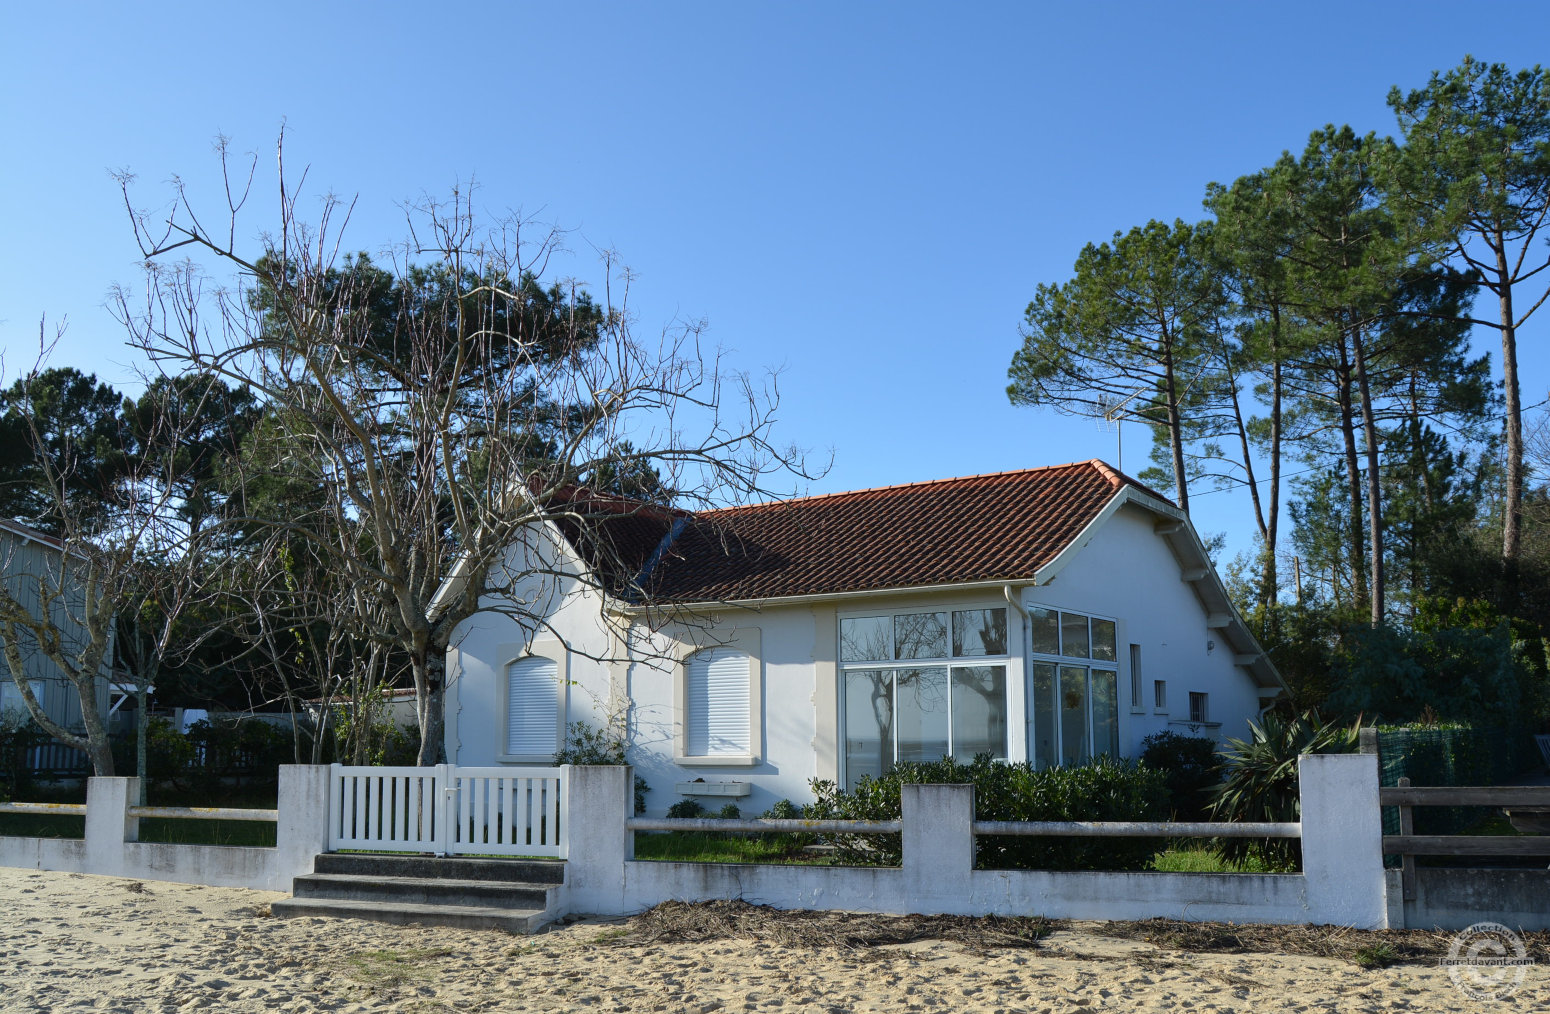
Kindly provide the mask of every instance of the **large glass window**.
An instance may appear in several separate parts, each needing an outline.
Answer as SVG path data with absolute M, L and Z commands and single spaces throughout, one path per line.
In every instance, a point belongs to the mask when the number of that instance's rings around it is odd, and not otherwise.
M 1029 754 L 1036 767 L 1079 764 L 1099 754 L 1119 755 L 1119 698 L 1117 682 L 1117 632 L 1115 620 L 1038 606 L 1030 608 L 1029 723 Z
M 840 655 L 842 670 L 845 779 L 852 787 L 864 775 L 881 776 L 899 762 L 938 760 L 947 755 L 966 762 L 982 752 L 1004 759 L 1007 751 L 1007 612 L 1005 606 L 962 610 L 915 610 L 840 619 Z

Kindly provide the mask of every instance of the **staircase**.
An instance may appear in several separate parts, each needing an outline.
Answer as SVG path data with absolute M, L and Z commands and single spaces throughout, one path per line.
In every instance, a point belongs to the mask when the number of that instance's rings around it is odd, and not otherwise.
M 400 924 L 414 923 L 465 928 L 499 928 L 515 934 L 529 934 L 561 916 L 559 894 L 566 874 L 563 861 L 456 858 L 433 858 L 425 856 L 324 853 L 315 857 L 313 873 L 295 877 L 292 897 L 272 903 L 271 912 L 278 917 L 331 916 Z

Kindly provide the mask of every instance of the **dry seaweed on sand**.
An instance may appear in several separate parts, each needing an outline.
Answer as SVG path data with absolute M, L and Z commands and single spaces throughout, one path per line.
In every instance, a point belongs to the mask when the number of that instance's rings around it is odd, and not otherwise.
M 1033 948 L 1059 924 L 1041 917 L 975 917 L 940 915 L 911 915 L 899 916 L 827 911 L 788 911 L 736 901 L 719 901 L 703 903 L 665 902 L 629 920 L 623 932 L 609 940 L 613 943 L 627 945 L 697 942 L 738 938 L 795 948 L 830 948 L 853 950 L 932 940 L 949 941 L 979 952 L 996 948 Z
M 1277 925 L 1193 922 L 1159 918 L 1127 922 L 1110 922 L 1097 925 L 1094 931 L 1111 937 L 1140 940 L 1168 949 L 1190 952 L 1243 953 L 1276 953 L 1350 960 L 1366 968 L 1399 963 L 1431 963 L 1448 954 L 1456 934 L 1437 930 L 1362 930 L 1333 926 Z M 1528 955 L 1540 963 L 1550 960 L 1550 931 L 1522 932 Z

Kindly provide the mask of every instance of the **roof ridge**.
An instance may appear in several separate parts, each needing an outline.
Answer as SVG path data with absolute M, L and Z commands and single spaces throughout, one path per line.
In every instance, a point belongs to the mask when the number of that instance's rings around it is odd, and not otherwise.
M 940 485 L 971 480 L 998 478 L 1090 466 L 1103 475 L 1116 490 L 1126 483 L 1140 484 L 1117 472 L 1098 458 L 1083 461 L 949 477 L 842 491 L 717 508 L 695 512 L 700 517 L 743 511 L 766 509 L 847 496 Z

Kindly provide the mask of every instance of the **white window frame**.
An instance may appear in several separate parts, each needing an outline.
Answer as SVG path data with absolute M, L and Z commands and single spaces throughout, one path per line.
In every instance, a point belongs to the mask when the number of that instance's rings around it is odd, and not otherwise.
M 677 765 L 689 767 L 752 767 L 762 763 L 764 754 L 763 719 L 764 682 L 760 628 L 735 628 L 720 635 L 713 630 L 679 645 L 674 670 L 674 760 Z M 688 734 L 688 664 L 691 657 L 702 651 L 718 648 L 734 649 L 743 652 L 749 659 L 748 715 L 750 726 L 748 739 L 749 752 L 745 754 L 721 754 L 697 755 L 689 753 Z
M 1165 715 L 1169 714 L 1167 698 L 1167 679 L 1153 679 L 1153 713 L 1159 715 Z
M 1056 615 L 1057 653 L 1035 652 L 1031 628 L 1026 647 L 1025 678 L 1029 684 L 1026 691 L 1027 710 L 1026 723 L 1029 729 L 1027 740 L 1027 755 L 1029 762 L 1037 766 L 1037 745 L 1033 734 L 1035 702 L 1032 685 L 1035 665 L 1043 664 L 1055 666 L 1055 697 L 1058 702 L 1061 698 L 1060 677 L 1061 668 L 1081 668 L 1087 671 L 1084 689 L 1085 719 L 1089 752 L 1082 762 L 1090 761 L 1096 755 L 1092 751 L 1096 740 L 1093 708 L 1096 695 L 1092 691 L 1092 671 L 1113 672 L 1115 685 L 1115 719 L 1119 749 L 1123 749 L 1125 731 L 1121 724 L 1119 700 L 1120 687 L 1119 676 L 1121 669 L 1120 652 L 1122 625 L 1118 617 L 1041 602 L 1028 602 L 1025 607 L 1029 612 L 1030 627 L 1034 610 L 1053 611 Z M 1060 619 L 1061 613 L 1085 617 L 1088 621 L 1088 657 L 1064 655 L 1064 626 Z M 1092 620 L 1104 620 L 1114 624 L 1115 640 L 1115 658 L 1111 660 L 1091 658 Z M 1058 766 L 1064 753 L 1063 727 L 1058 709 L 1054 720 L 1055 746 L 1054 751 Z
M 985 666 L 1003 667 L 1006 692 L 1006 739 L 1004 759 L 1009 759 L 1013 751 L 1013 685 L 1016 657 L 1011 653 L 1016 632 L 1013 625 L 1018 615 L 1004 598 L 968 601 L 945 604 L 938 602 L 916 605 L 847 610 L 836 614 L 834 631 L 838 709 L 836 748 L 839 785 L 849 785 L 846 744 L 848 723 L 845 682 L 847 670 L 881 670 L 892 671 L 943 667 L 949 672 L 948 729 L 949 755 L 952 751 L 953 719 L 951 707 L 951 673 L 954 668 L 971 668 Z M 844 661 L 843 626 L 844 620 L 871 617 L 924 614 L 933 612 L 947 613 L 948 656 L 944 658 L 924 658 Z M 1005 613 L 1007 624 L 1007 652 L 997 655 L 952 655 L 952 612 L 998 609 Z M 897 765 L 897 722 L 895 722 L 895 740 L 892 751 Z
M 536 638 L 527 646 L 502 646 L 501 656 L 505 659 L 497 674 L 497 748 L 496 759 L 498 763 L 521 764 L 553 764 L 556 756 L 563 747 L 570 683 L 569 654 L 563 642 L 553 638 Z M 555 663 L 557 682 L 554 749 L 548 753 L 528 754 L 513 754 L 508 752 L 509 714 L 509 670 L 511 665 L 529 657 L 540 657 Z

